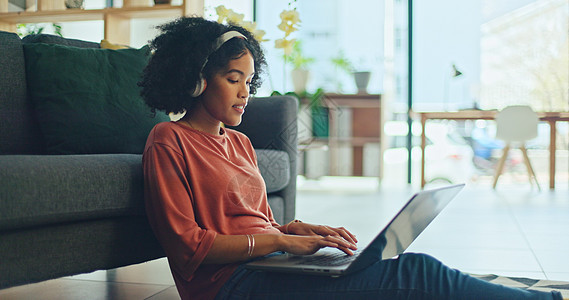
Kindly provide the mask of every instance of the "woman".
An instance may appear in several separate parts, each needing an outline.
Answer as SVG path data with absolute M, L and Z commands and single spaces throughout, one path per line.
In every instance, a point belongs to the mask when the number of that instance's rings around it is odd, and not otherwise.
M 159 27 L 162 33 L 151 43 L 154 52 L 141 82 L 143 96 L 147 104 L 155 109 L 176 113 L 186 112 L 182 120 L 158 124 L 149 135 L 143 158 L 147 212 L 152 227 L 166 253 L 177 288 L 182 299 L 231 299 L 235 298 L 296 299 L 334 298 L 351 299 L 365 298 L 376 299 L 410 298 L 417 299 L 500 299 L 556 299 L 557 295 L 512 289 L 487 283 L 448 268 L 429 256 L 417 254 L 405 254 L 396 259 L 380 261 L 362 271 L 338 278 L 283 274 L 248 270 L 240 266 L 243 262 L 278 251 L 300 254 L 311 254 L 325 247 L 337 248 L 349 255 L 357 249 L 355 236 L 344 228 L 333 228 L 294 221 L 284 225 L 276 224 L 267 201 L 264 182 L 258 169 L 254 150 L 248 138 L 240 132 L 225 128 L 220 124 L 235 126 L 240 123 L 249 98 L 258 88 L 265 60 L 259 44 L 250 33 L 241 27 L 224 25 L 198 18 L 182 18 Z M 245 176 L 250 184 L 246 187 L 235 185 L 236 179 Z

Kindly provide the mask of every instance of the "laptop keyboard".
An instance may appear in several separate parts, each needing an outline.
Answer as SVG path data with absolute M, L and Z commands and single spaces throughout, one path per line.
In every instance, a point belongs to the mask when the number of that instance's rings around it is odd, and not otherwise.
M 353 261 L 357 257 L 358 251 L 357 251 L 351 256 L 344 254 L 346 253 L 340 252 L 331 254 L 312 256 L 314 257 L 308 257 L 297 264 L 310 264 L 320 266 L 339 266 L 347 264 Z

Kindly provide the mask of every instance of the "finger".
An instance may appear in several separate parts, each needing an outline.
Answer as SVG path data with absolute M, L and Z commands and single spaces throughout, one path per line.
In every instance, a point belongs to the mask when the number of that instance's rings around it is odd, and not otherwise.
M 341 236 L 345 239 L 349 241 L 354 244 L 358 242 L 356 236 L 349 231 L 343 227 L 339 227 L 341 228 L 336 228 L 336 229 Z
M 318 244 L 319 248 L 331 247 L 332 248 L 338 248 L 338 250 L 340 246 L 339 244 L 331 241 L 325 240 L 321 240 Z
M 341 237 L 349 242 L 354 244 L 357 243 L 357 240 L 354 235 L 343 227 L 335 228 L 328 227 L 330 228 L 328 229 L 334 233 L 329 235 L 331 235 Z
M 354 255 L 353 251 L 350 250 L 350 249 L 343 247 L 338 247 L 337 249 L 341 250 L 342 251 L 348 255 L 350 256 Z
M 354 253 L 353 250 L 356 250 L 349 247 L 345 247 L 341 245 L 337 246 L 339 247 L 335 247 L 339 250 L 350 256 L 355 254 Z
M 338 250 L 342 251 L 348 255 L 354 255 L 353 251 L 351 250 L 355 250 L 358 248 L 353 244 L 349 243 L 346 241 L 340 238 L 332 237 L 334 236 L 330 236 L 326 238 L 331 241 L 336 240 L 339 242 L 335 243 L 331 243 L 336 245 L 334 248 L 340 249 Z
M 328 226 L 322 225 L 320 225 L 315 228 L 314 232 L 319 235 L 324 237 L 331 236 L 339 236 L 339 234 L 330 227 Z
M 331 236 L 329 236 L 325 239 L 332 242 L 338 244 L 338 247 L 336 248 L 342 247 L 347 249 L 356 250 L 357 248 L 356 244 L 350 242 L 346 240 L 341 237 Z

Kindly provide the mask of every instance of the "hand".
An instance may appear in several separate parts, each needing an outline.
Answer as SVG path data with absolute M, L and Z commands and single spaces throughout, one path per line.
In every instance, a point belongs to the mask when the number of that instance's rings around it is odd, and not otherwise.
M 358 242 L 354 234 L 353 234 L 343 227 L 334 228 L 329 226 L 309 224 L 310 223 L 295 222 L 287 225 L 287 233 L 292 234 L 306 236 L 316 236 L 327 237 L 329 236 L 341 239 L 346 242 L 350 243 L 349 247 L 341 243 L 337 248 L 351 255 L 352 253 L 348 250 L 351 249 L 356 250 L 357 248 L 355 244 Z
M 341 237 L 350 242 L 354 244 L 358 242 L 354 234 L 353 234 L 343 227 L 339 227 L 335 228 L 330 226 L 322 225 L 317 225 L 306 223 L 299 222 L 297 223 L 290 223 L 287 228 L 289 234 L 301 235 L 308 236 L 312 235 L 329 236 L 329 235 L 334 236 Z
M 283 235 L 282 238 L 283 242 L 282 250 L 289 253 L 299 255 L 307 255 L 316 253 L 320 248 L 329 247 L 336 248 L 344 252 L 349 255 L 353 255 L 352 250 L 356 250 L 357 248 L 355 244 L 351 243 L 339 236 L 334 236 L 330 235 L 326 236 L 314 235 L 307 236 L 289 235 Z

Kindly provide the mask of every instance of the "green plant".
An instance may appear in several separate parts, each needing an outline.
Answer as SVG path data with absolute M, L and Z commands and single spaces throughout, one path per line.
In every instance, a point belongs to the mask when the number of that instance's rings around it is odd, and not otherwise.
M 322 100 L 323 102 L 325 91 L 321 88 L 319 88 L 312 94 L 305 92 L 298 94 L 294 92 L 286 92 L 284 95 L 286 95 L 295 97 L 300 100 L 304 98 L 309 100 L 309 104 L 310 108 L 315 108 L 321 106 L 322 106 Z M 273 91 L 270 96 L 279 96 L 283 95 L 279 92 L 277 91 Z
M 23 37 L 29 35 L 41 34 L 44 31 L 45 27 L 39 24 L 27 23 L 29 24 L 17 24 L 17 34 L 21 37 Z M 62 27 L 60 24 L 56 23 L 52 23 L 52 26 L 55 34 L 61 37 L 63 37 L 62 32 Z
M 62 26 L 60 24 L 56 23 L 52 23 L 52 26 L 54 29 L 55 34 L 61 37 L 63 37 L 62 30 Z
M 294 42 L 291 53 L 283 56 L 286 63 L 290 64 L 293 68 L 298 69 L 305 69 L 316 60 L 311 57 L 307 57 L 303 55 L 302 46 L 302 41 L 298 40 Z
M 313 94 L 311 94 L 305 91 L 300 94 L 293 92 L 287 92 L 283 95 L 286 95 L 296 97 L 298 100 L 299 104 L 302 103 L 302 99 L 308 99 L 308 108 L 310 112 L 312 120 L 312 137 L 327 137 L 329 133 L 328 132 L 329 128 L 328 119 L 328 115 L 329 113 L 328 108 L 324 107 L 323 102 L 325 98 L 325 93 L 322 88 L 318 88 Z M 277 91 L 273 91 L 270 96 L 279 96 L 284 94 Z M 299 105 L 298 109 L 300 110 L 301 106 Z
M 344 52 L 340 51 L 336 57 L 331 58 L 331 61 L 336 68 L 345 72 L 348 74 L 352 74 L 354 71 L 354 67 L 351 61 L 346 57 Z

